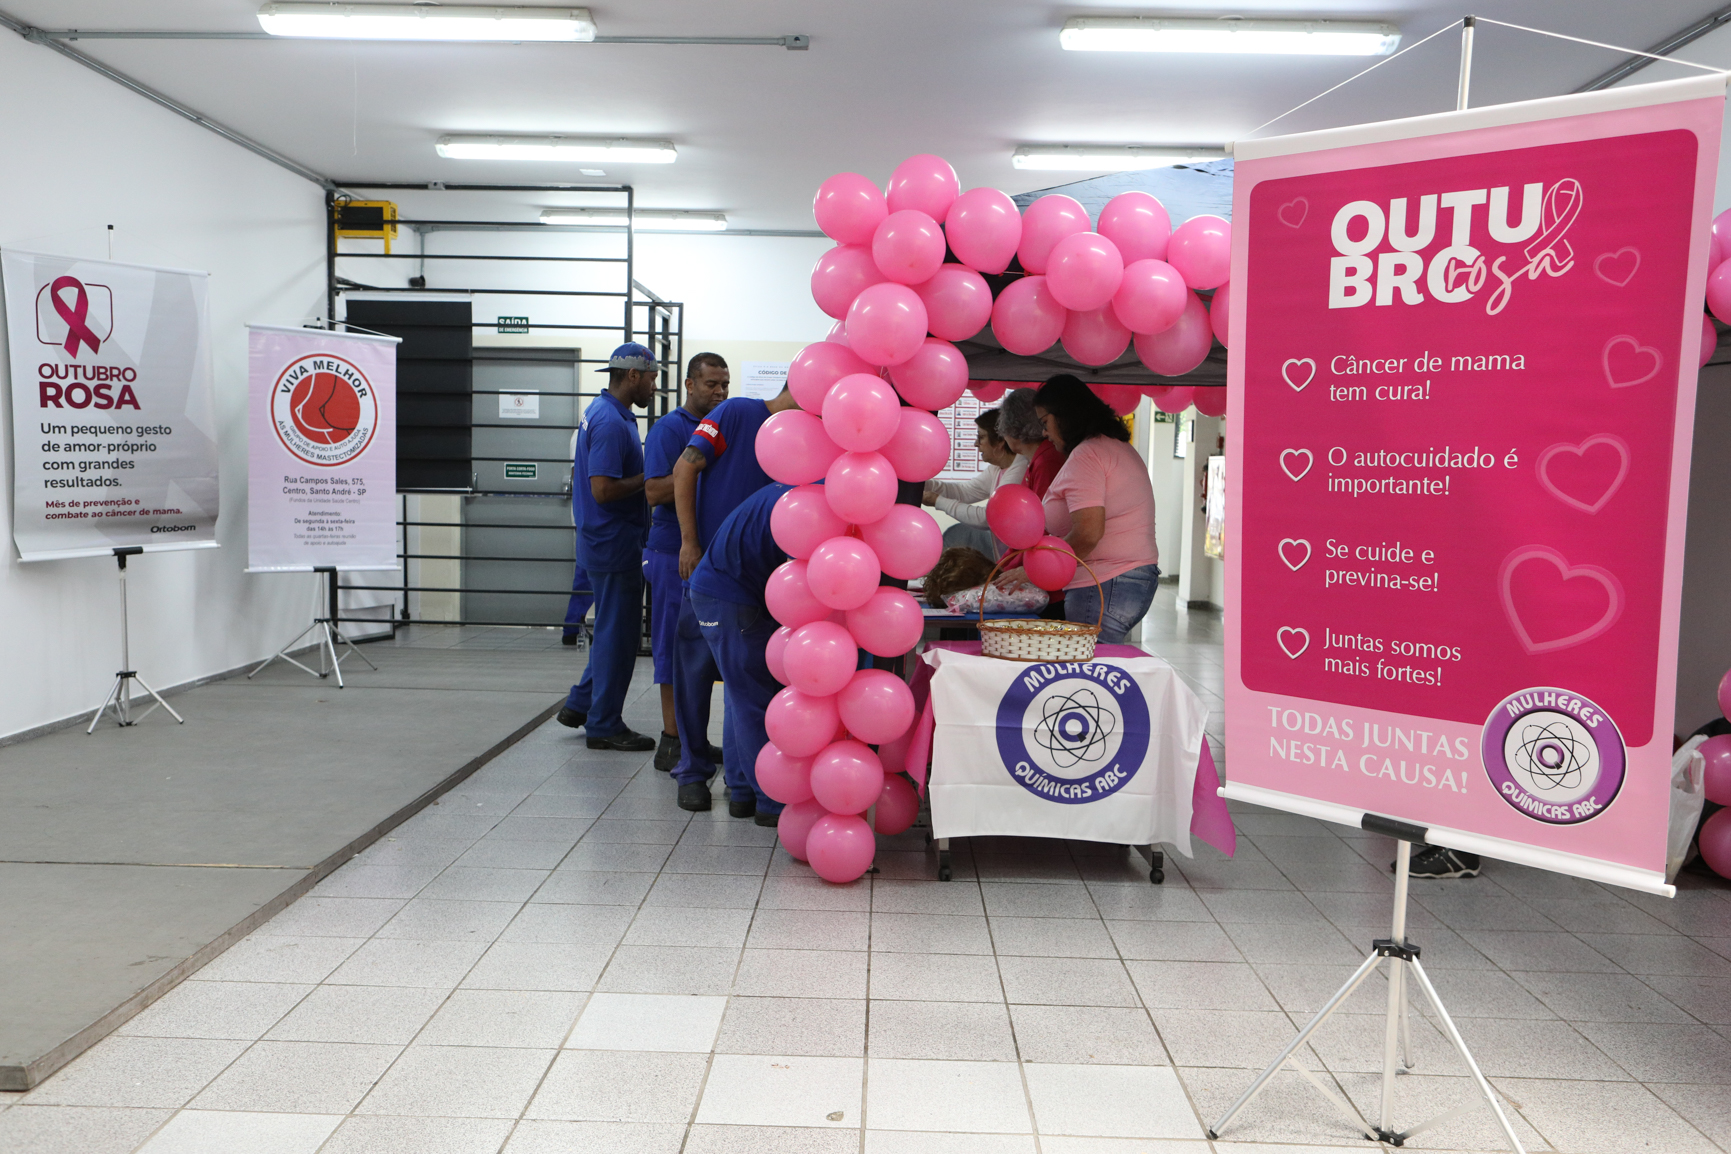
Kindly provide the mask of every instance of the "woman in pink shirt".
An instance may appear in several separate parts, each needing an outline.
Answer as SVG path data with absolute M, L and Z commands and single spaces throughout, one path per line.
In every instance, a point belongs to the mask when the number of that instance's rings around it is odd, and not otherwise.
M 1077 556 L 1087 561 L 1100 583 L 1099 590 L 1086 570 L 1079 568 L 1066 590 L 1065 619 L 1089 624 L 1101 619 L 1101 643 L 1122 643 L 1151 606 L 1160 574 L 1155 533 L 1155 504 L 1147 464 L 1131 446 L 1125 423 L 1078 378 L 1065 374 L 1052 377 L 1037 391 L 1034 402 L 1053 446 L 1065 458 L 1043 499 L 1048 532 L 1065 539 Z

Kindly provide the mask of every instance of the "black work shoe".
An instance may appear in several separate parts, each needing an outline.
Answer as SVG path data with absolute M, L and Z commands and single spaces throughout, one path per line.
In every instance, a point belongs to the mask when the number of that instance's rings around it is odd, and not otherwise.
M 682 809 L 694 812 L 709 811 L 713 805 L 709 785 L 703 782 L 681 783 L 678 792 L 678 806 Z
M 749 797 L 743 800 L 729 800 L 729 813 L 731 817 L 741 819 L 753 817 L 756 813 L 756 803 L 754 797 Z
M 709 756 L 709 760 L 719 768 L 724 768 L 724 761 L 722 749 L 711 747 Z
M 669 773 L 678 763 L 682 754 L 681 744 L 678 736 L 664 731 L 660 736 L 653 763 L 655 770 Z
M 1480 860 L 1478 855 L 1454 850 L 1443 847 L 1425 845 L 1411 856 L 1410 876 L 1414 878 L 1440 879 L 1468 878 L 1480 876 Z
M 626 752 L 645 752 L 655 749 L 657 743 L 653 739 L 626 728 L 616 733 L 602 737 L 591 736 L 586 738 L 587 748 Z
M 779 812 L 775 813 L 769 813 L 759 812 L 754 815 L 754 820 L 756 825 L 765 827 L 774 828 L 778 826 L 779 816 Z
M 562 635 L 561 641 L 562 645 L 574 647 L 577 643 L 577 638 L 576 634 L 571 633 L 567 633 Z
M 586 722 L 586 713 L 577 711 L 562 705 L 555 719 L 562 725 L 573 728 L 583 728 Z

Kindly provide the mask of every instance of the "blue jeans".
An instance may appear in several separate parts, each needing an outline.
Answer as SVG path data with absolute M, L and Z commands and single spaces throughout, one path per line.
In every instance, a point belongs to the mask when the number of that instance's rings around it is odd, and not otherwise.
M 682 596 L 678 607 L 673 665 L 676 722 L 681 744 L 681 759 L 672 774 L 678 783 L 707 782 L 717 772 L 708 736 L 713 686 L 721 676 L 689 596 Z M 724 725 L 723 753 L 731 768 L 726 741 L 728 725 Z
M 731 799 L 741 801 L 754 796 L 758 814 L 780 813 L 784 805 L 766 796 L 757 785 L 754 762 L 768 740 L 765 724 L 766 707 L 782 687 L 769 672 L 765 656 L 768 641 L 778 624 L 762 606 L 734 604 L 692 593 L 689 602 L 724 683 L 726 718 L 724 734 L 725 775 Z
M 569 600 L 565 620 L 564 635 L 568 637 L 577 636 L 582 629 L 584 620 L 594 600 L 589 576 L 580 563 L 575 566 L 571 596 Z
M 1101 622 L 1100 644 L 1122 644 L 1130 629 L 1142 620 L 1152 603 L 1157 589 L 1160 570 L 1157 565 L 1144 565 L 1102 582 L 1098 589 L 1092 586 L 1070 589 L 1065 593 L 1065 620 L 1092 625 L 1098 618 Z M 1105 613 L 1101 614 L 1102 596 Z
M 633 674 L 642 626 L 643 578 L 641 567 L 617 572 L 595 571 L 589 574 L 597 608 L 594 638 L 581 679 L 571 690 L 566 703 L 569 709 L 587 714 L 586 731 L 590 737 L 608 737 L 627 729 L 620 712 Z

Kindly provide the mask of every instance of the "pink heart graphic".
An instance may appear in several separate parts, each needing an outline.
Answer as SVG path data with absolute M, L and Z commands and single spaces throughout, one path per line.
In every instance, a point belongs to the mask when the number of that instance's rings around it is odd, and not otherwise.
M 1312 468 L 1314 461 L 1312 452 L 1308 449 L 1286 449 L 1280 455 L 1280 466 L 1289 478 L 1295 482 L 1301 480 Z M 1305 461 L 1303 468 L 1295 473 L 1287 461 L 1288 456 L 1295 457 L 1302 456 Z
M 1289 568 L 1295 572 L 1303 567 L 1310 559 L 1312 550 L 1309 542 L 1304 539 L 1295 539 L 1287 538 L 1280 541 L 1278 547 L 1278 551 L 1282 560 Z M 1288 554 L 1288 546 L 1294 547 L 1294 553 L 1299 545 L 1303 547 L 1303 556 L 1295 562 Z
M 1277 213 L 1278 219 L 1288 227 L 1296 229 L 1302 225 L 1308 213 L 1308 200 L 1303 197 L 1298 197 L 1280 207 Z
M 1548 546 L 1532 545 L 1519 548 L 1507 556 L 1500 567 L 1499 586 L 1503 608 L 1517 637 L 1527 652 L 1534 655 L 1577 646 L 1606 633 L 1620 616 L 1625 606 L 1625 596 L 1619 581 L 1608 571 L 1596 565 L 1571 566 L 1561 553 Z M 1568 583 L 1579 580 L 1597 583 L 1604 591 L 1607 606 L 1596 621 L 1565 635 L 1541 641 L 1534 641 L 1515 599 L 1514 580 L 1517 569 L 1530 562 L 1542 562 L 1554 567 L 1558 578 L 1547 591 L 1536 595 L 1528 585 L 1526 595 L 1528 616 L 1542 616 L 1557 617 L 1557 602 Z M 1565 605 L 1561 615 L 1567 616 L 1569 607 Z
M 1641 262 L 1640 252 L 1635 247 L 1625 247 L 1613 252 L 1602 254 L 1595 260 L 1594 267 L 1595 273 L 1603 280 L 1617 287 L 1625 287 L 1637 272 Z
M 1302 391 L 1314 378 L 1316 367 L 1315 361 L 1311 358 L 1289 358 L 1283 363 L 1281 371 L 1284 380 L 1296 391 Z M 1305 367 L 1309 370 L 1302 381 L 1294 381 L 1293 369 L 1297 367 Z
M 1277 632 L 1277 643 L 1290 659 L 1295 659 L 1307 650 L 1310 641 L 1310 637 L 1306 629 L 1295 627 L 1281 627 Z M 1295 650 L 1292 645 L 1288 638 L 1289 634 L 1302 639 Z
M 1559 443 L 1544 450 L 1538 459 L 1537 470 L 1541 485 L 1554 496 L 1566 504 L 1590 514 L 1596 514 L 1620 488 L 1630 468 L 1631 456 L 1629 447 L 1623 439 L 1613 434 L 1597 434 L 1586 439 L 1578 445 Z M 1587 501 L 1566 492 L 1550 473 L 1552 462 L 1561 454 L 1571 454 L 1583 468 L 1574 470 L 1577 487 L 1581 484 L 1602 486 L 1596 499 Z M 1605 481 L 1603 474 L 1608 471 L 1602 466 L 1586 465 L 1587 451 L 1598 446 L 1607 446 L 1616 453 L 1618 460 L 1615 475 Z M 1599 453 L 1594 458 L 1603 458 L 1605 454 Z
M 1614 388 L 1623 388 L 1643 383 L 1657 375 L 1663 363 L 1663 357 L 1656 348 L 1642 345 L 1631 335 L 1618 335 L 1607 342 L 1602 354 L 1602 365 L 1608 383 Z M 1648 366 L 1641 372 L 1643 363 Z

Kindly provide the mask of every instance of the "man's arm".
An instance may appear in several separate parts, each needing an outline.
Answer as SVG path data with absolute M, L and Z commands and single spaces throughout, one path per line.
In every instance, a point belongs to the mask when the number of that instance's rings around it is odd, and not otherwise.
M 599 475 L 590 477 L 590 483 L 592 494 L 598 503 L 604 503 L 622 500 L 642 492 L 645 487 L 645 479 L 642 473 L 630 477 L 616 478 Z
M 645 492 L 649 505 L 653 507 L 671 503 L 674 499 L 674 483 L 671 475 L 666 476 L 645 478 Z
M 675 463 L 672 478 L 673 499 L 680 527 L 682 541 L 679 562 L 681 578 L 687 580 L 702 558 L 703 551 L 698 541 L 696 498 L 698 475 L 707 467 L 708 459 L 701 450 L 688 446 Z

